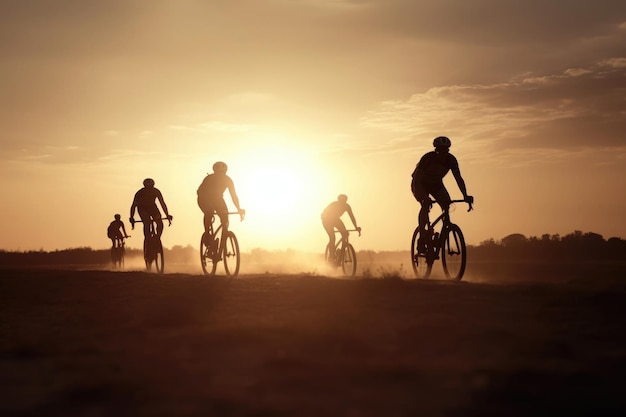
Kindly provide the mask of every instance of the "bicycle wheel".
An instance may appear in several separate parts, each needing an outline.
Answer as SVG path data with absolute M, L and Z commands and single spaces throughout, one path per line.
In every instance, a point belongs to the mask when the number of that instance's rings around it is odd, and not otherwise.
M 164 254 L 163 250 L 162 243 L 158 237 L 155 237 L 155 257 L 154 255 L 155 266 L 158 273 L 163 274 L 164 272 Z
M 348 276 L 354 276 L 356 271 L 357 265 L 356 253 L 352 245 L 348 243 L 344 246 L 343 251 L 343 255 L 341 260 L 341 264 L 342 268 L 344 274 Z
M 445 275 L 450 279 L 461 280 L 465 270 L 467 258 L 466 247 L 463 235 L 459 226 L 452 224 L 446 230 L 442 248 L 442 262 Z
M 110 252 L 111 260 L 112 264 L 114 268 L 117 266 L 117 252 L 115 247 L 112 247 Z
M 206 231 L 201 237 L 200 252 L 200 258 L 202 269 L 204 274 L 214 276 L 216 271 L 217 263 L 218 261 L 214 260 L 214 250 L 209 245 L 205 244 L 205 241 L 209 242 L 213 242 L 213 239 L 211 237 L 207 237 Z
M 114 268 L 121 268 L 123 265 L 123 247 L 116 247 L 111 249 L 111 253 L 113 265 Z
M 125 255 L 125 247 L 123 246 L 119 248 L 119 252 L 118 265 L 120 269 L 123 269 L 124 267 Z
M 224 267 L 227 275 L 231 277 L 237 277 L 239 272 L 240 264 L 240 254 L 239 247 L 237 239 L 235 235 L 231 230 L 226 235 L 224 244 L 223 255 Z
M 144 259 L 147 271 L 151 271 L 152 267 L 152 262 L 154 261 L 154 257 L 152 253 L 151 247 L 150 238 L 145 238 L 144 241 L 143 249 Z
M 420 254 L 418 250 L 419 232 L 419 227 L 415 229 L 412 239 L 411 246 L 411 256 L 413 269 L 415 274 L 416 278 L 423 279 L 427 279 L 430 275 L 432 267 L 434 260 L 430 259 L 424 254 Z

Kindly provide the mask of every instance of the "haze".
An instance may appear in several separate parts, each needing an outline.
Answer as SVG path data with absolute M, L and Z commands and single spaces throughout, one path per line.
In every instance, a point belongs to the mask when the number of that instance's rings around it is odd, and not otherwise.
M 473 213 L 458 206 L 452 218 L 463 227 L 468 244 L 516 233 L 535 235 L 588 231 L 625 238 L 626 116 L 626 2 L 605 0 L 556 2 L 475 0 L 405 0 L 125 1 L 25 1 L 0 3 L 0 176 L 1 248 L 12 250 L 49 250 L 73 247 L 107 248 L 106 228 L 116 212 L 127 222 L 130 204 L 144 177 L 153 177 L 175 219 L 163 236 L 165 246 L 199 244 L 203 216 L 196 204 L 196 189 L 215 161 L 226 161 L 248 219 L 231 221 L 244 252 L 254 248 L 322 251 L 327 240 L 318 215 L 340 193 L 347 194 L 364 235 L 352 241 L 359 250 L 408 250 L 419 207 L 409 190 L 410 172 L 437 135 L 449 135 L 469 192 L 477 199 Z M 450 174 L 445 180 L 453 197 L 461 196 Z M 128 245 L 141 247 L 140 230 L 136 229 Z

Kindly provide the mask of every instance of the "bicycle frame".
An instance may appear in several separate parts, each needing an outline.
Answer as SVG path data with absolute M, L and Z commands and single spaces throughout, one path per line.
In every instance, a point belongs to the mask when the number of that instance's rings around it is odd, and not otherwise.
M 156 219 L 150 219 L 150 223 L 148 227 L 148 233 L 150 234 L 144 236 L 144 258 L 146 265 L 146 269 L 150 272 L 153 261 L 159 273 L 164 273 L 164 260 L 162 243 L 160 237 L 157 233 Z M 159 220 L 168 220 L 170 226 L 173 218 L 171 216 L 162 218 Z M 143 220 L 132 220 L 132 229 L 134 229 L 134 223 L 144 223 Z
M 330 251 L 331 247 L 327 246 L 325 255 L 326 261 L 335 267 L 341 266 L 344 274 L 352 276 L 355 274 L 357 264 L 356 253 L 353 246 L 349 243 L 349 232 L 359 232 L 359 237 L 361 232 L 357 229 L 347 229 L 348 234 L 344 239 L 343 235 L 336 243 L 331 253 Z M 338 230 L 335 230 L 334 233 L 342 233 Z
M 457 200 L 452 200 L 449 205 L 442 208 L 442 212 L 432 223 L 429 218 L 421 231 L 419 226 L 414 230 L 411 246 L 412 263 L 415 274 L 418 278 L 429 278 L 434 262 L 441 257 L 443 267 L 446 277 L 460 281 L 463 275 L 466 264 L 466 248 L 463 234 L 459 226 L 451 222 L 450 207 L 452 203 L 467 202 L 469 206 L 468 211 L 472 210 L 473 201 Z M 439 232 L 435 230 L 440 226 Z M 431 200 L 431 204 L 436 202 Z
M 218 238 L 221 238 L 221 232 L 223 228 L 223 226 L 220 222 L 220 224 L 215 230 L 213 226 L 213 225 L 215 223 L 215 219 L 219 217 L 217 213 L 213 213 L 211 221 L 209 225 L 209 229 L 207 232 L 213 239 L 214 240 Z M 227 215 L 232 215 L 239 214 L 238 212 L 228 212 Z
M 240 258 L 240 254 L 238 242 L 234 233 L 230 229 L 224 233 L 223 224 L 214 229 L 214 224 L 217 217 L 219 217 L 217 213 L 213 213 L 207 231 L 203 233 L 200 245 L 200 258 L 202 270 L 205 275 L 215 275 L 218 262 L 223 262 L 227 276 L 235 277 L 239 274 Z M 241 214 L 237 212 L 227 212 L 228 215 Z
M 438 237 L 436 240 L 435 250 L 436 260 L 439 256 L 445 234 L 444 232 L 449 228 L 451 224 L 450 213 L 450 206 L 455 203 L 459 203 L 466 202 L 465 200 L 452 200 L 449 205 L 442 209 L 442 212 L 432 223 L 429 219 L 426 225 L 427 236 L 432 238 L 432 233 L 438 233 Z M 441 222 L 441 228 L 439 232 L 435 232 L 435 226 Z M 431 205 L 437 202 L 431 199 Z M 471 209 L 471 203 L 470 205 L 470 211 Z
M 113 240 L 113 246 L 111 249 L 111 259 L 114 267 L 119 267 L 119 268 L 123 267 L 125 254 L 125 239 L 122 235 L 122 237 L 115 237 Z

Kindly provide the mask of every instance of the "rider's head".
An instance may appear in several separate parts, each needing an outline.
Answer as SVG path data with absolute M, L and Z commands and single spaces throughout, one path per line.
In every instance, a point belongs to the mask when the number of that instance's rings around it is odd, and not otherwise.
M 155 183 L 155 181 L 154 180 L 150 178 L 145 178 L 143 182 L 144 187 L 146 187 L 150 188 L 154 187 Z
M 451 142 L 449 138 L 444 136 L 439 136 L 434 139 L 433 144 L 437 152 L 448 152 L 450 147 L 451 147 Z
M 115 214 L 114 216 L 115 220 L 119 220 L 121 219 L 121 215 L 119 214 Z
M 219 161 L 214 163 L 212 168 L 214 173 L 221 173 L 225 174 L 228 168 L 226 164 L 226 163 Z
M 338 196 L 337 200 L 346 203 L 348 199 L 347 195 L 343 194 L 342 194 L 338 195 Z

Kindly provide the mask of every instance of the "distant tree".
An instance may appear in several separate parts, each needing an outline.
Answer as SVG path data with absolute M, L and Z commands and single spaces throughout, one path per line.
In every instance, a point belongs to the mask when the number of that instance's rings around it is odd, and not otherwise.
M 502 242 L 503 246 L 508 247 L 519 247 L 526 243 L 527 242 L 527 238 L 522 234 L 518 233 L 514 233 L 507 236 L 502 239 Z

